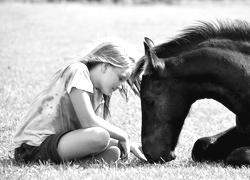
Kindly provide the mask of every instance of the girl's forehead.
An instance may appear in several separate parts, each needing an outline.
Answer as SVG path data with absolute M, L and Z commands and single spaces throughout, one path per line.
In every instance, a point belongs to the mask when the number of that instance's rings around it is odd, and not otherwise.
M 115 68 L 116 72 L 121 76 L 126 77 L 130 76 L 132 73 L 132 68 L 131 67 L 127 67 L 125 68 Z

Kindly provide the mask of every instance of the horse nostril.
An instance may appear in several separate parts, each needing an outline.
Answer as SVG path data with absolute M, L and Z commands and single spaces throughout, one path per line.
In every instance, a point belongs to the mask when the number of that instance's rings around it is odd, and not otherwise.
M 172 159 L 171 160 L 177 159 L 176 158 L 176 156 L 174 152 L 172 151 L 170 152 L 170 156 Z
M 175 159 L 176 157 L 176 156 L 173 151 L 163 151 L 162 154 L 162 156 L 158 156 L 154 158 L 153 157 L 150 153 L 146 152 L 148 153 L 144 153 L 144 154 L 146 158 L 149 163 L 164 163 Z
M 146 153 L 144 154 L 146 158 L 149 163 L 154 163 L 152 156 L 148 153 Z
M 147 160 L 152 160 L 152 158 L 150 154 L 148 153 L 146 153 L 144 154 Z
M 174 160 L 176 157 L 175 153 L 172 151 L 169 152 L 165 151 L 163 153 L 163 161 L 167 162 L 170 161 Z

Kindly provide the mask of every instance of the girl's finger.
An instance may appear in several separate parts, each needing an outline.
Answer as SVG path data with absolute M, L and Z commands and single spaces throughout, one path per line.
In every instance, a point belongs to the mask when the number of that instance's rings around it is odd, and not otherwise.
M 138 148 L 134 148 L 132 152 L 135 156 L 142 160 L 147 161 L 146 157 L 144 155 Z
M 128 159 L 129 158 L 130 146 L 127 142 L 123 141 L 121 141 L 120 144 L 122 146 L 123 152 L 122 157 L 120 158 L 124 159 Z

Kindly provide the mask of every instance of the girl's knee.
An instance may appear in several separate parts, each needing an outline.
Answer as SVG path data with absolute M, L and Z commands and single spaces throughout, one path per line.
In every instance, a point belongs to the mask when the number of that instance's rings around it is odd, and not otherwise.
M 108 147 L 110 140 L 110 136 L 108 132 L 105 129 L 97 127 L 93 127 L 93 128 L 84 129 L 80 129 L 67 133 L 61 137 L 60 141 L 58 142 L 57 151 L 61 159 L 68 160 L 85 157 L 91 154 L 94 154 L 99 153 L 103 151 Z
M 106 149 L 109 144 L 110 140 L 110 134 L 104 129 L 99 127 L 95 127 L 94 129 L 93 127 L 92 134 L 93 134 L 92 138 L 93 142 L 97 147 L 99 149 L 102 151 L 102 150 Z

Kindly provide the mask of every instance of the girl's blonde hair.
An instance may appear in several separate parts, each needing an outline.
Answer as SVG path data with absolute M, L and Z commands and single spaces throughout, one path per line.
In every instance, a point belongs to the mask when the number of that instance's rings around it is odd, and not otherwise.
M 83 63 L 87 66 L 89 70 L 98 64 L 102 63 L 106 63 L 114 67 L 119 68 L 130 68 L 134 69 L 136 63 L 135 59 L 127 54 L 129 52 L 124 48 L 127 47 L 123 44 L 116 43 L 112 42 L 107 42 L 99 44 L 94 50 L 93 50 L 88 54 L 81 59 L 78 60 Z M 103 118 L 106 119 L 110 113 L 109 110 L 109 106 L 111 95 L 110 96 L 103 94 L 104 101 L 103 110 Z M 125 82 L 119 90 L 120 92 L 123 97 L 127 100 L 128 100 L 128 98 L 127 94 L 128 90 Z M 130 78 L 127 82 L 135 94 L 139 95 L 138 91 L 137 90 L 134 86 Z

